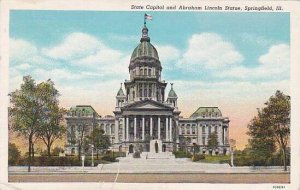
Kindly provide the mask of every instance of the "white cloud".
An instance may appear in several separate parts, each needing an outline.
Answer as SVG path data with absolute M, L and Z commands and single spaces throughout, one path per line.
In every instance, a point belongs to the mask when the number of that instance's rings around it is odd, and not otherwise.
M 290 64 L 290 47 L 286 44 L 277 44 L 279 45 L 274 45 L 270 47 L 269 51 L 265 54 L 259 57 L 258 61 L 260 64 L 259 66 L 252 68 L 248 68 L 244 66 L 240 65 L 231 68 L 227 70 L 224 70 L 219 72 L 214 76 L 221 77 L 227 77 L 245 79 L 261 79 L 275 76 L 284 77 L 289 76 Z
M 103 45 L 101 41 L 94 37 L 90 35 L 83 33 L 71 33 L 70 35 L 66 36 L 66 37 L 61 43 L 54 47 L 48 48 L 43 49 L 43 52 L 45 55 L 54 59 L 65 60 L 69 60 L 81 58 L 90 55 L 95 54 L 102 46 Z
M 203 67 L 209 69 L 222 68 L 224 67 L 238 64 L 242 62 L 244 58 L 235 48 L 231 43 L 226 41 L 219 35 L 215 33 L 202 33 L 200 34 L 195 34 L 189 39 L 188 43 L 188 47 L 187 51 L 183 55 L 182 60 L 179 61 L 178 66 L 183 67 L 190 68 L 191 71 L 193 67 Z
M 10 62 L 13 63 L 25 62 L 30 58 L 36 56 L 38 52 L 37 48 L 31 43 L 25 40 L 11 38 L 9 43 L 10 47 L 10 56 L 9 54 Z
M 158 52 L 160 60 L 162 63 L 170 61 L 174 61 L 178 59 L 179 58 L 181 53 L 176 47 L 169 45 L 159 45 L 155 46 Z
M 278 44 L 280 45 L 275 45 L 270 48 L 267 54 L 263 55 L 259 58 L 259 62 L 263 64 L 265 66 L 281 66 L 290 65 L 290 49 L 289 45 L 285 44 Z

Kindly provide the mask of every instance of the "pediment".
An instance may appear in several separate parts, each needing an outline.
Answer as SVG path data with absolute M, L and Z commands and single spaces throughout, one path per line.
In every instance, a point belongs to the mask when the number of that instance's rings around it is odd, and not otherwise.
M 122 107 L 125 109 L 140 110 L 171 110 L 175 109 L 162 103 L 151 100 L 144 100 L 142 101 L 137 102 L 124 106 L 126 107 Z
M 159 105 L 156 105 L 149 103 L 145 104 L 143 104 L 141 105 L 135 106 L 135 108 L 146 109 L 164 109 L 166 108 Z

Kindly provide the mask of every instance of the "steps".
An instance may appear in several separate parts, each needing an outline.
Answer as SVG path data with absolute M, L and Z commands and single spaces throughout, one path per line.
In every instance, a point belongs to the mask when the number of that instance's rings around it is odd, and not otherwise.
M 148 159 L 175 159 L 175 155 L 172 154 L 172 152 L 161 152 L 157 153 L 147 152 L 142 152 L 141 157 L 141 158 Z

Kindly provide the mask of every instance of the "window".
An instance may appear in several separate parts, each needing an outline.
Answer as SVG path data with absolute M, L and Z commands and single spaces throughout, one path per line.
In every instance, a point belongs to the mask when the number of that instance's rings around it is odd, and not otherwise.
M 145 67 L 144 72 L 145 77 L 147 74 L 147 69 Z
M 205 145 L 205 137 L 202 137 L 202 144 Z
M 141 67 L 140 70 L 139 75 L 143 75 L 143 69 Z
M 196 134 L 195 126 L 193 124 L 192 129 L 192 134 Z
M 211 126 L 209 126 L 208 130 L 209 129 L 208 133 L 210 136 L 211 132 Z
M 186 129 L 187 127 L 187 134 L 190 134 L 190 125 L 187 125 Z
M 114 133 L 115 129 L 115 125 L 113 124 L 111 127 L 111 133 Z
M 148 76 L 151 76 L 151 69 L 148 69 Z
M 148 95 L 148 97 L 151 97 L 152 95 L 152 84 L 149 84 Z

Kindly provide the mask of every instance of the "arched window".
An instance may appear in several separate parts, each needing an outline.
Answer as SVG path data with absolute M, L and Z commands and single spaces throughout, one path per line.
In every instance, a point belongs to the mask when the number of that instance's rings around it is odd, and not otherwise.
M 113 123 L 111 126 L 111 133 L 114 133 L 115 131 L 115 125 Z
M 140 68 L 139 75 L 143 75 L 143 70 L 144 69 Z
M 148 69 L 148 76 L 151 76 L 151 69 Z

